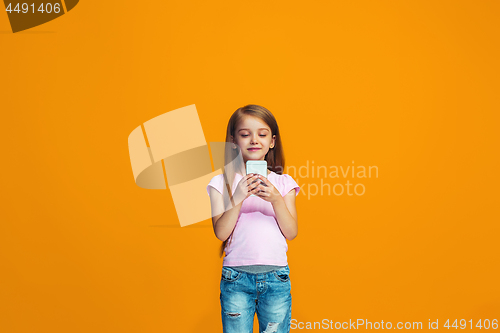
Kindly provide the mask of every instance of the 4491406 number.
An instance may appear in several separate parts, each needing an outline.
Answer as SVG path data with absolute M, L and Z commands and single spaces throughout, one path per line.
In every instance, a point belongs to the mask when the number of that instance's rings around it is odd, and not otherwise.
M 452 328 L 459 329 L 457 328 L 464 329 L 468 328 L 472 329 L 475 327 L 481 329 L 498 329 L 498 320 L 494 319 L 490 321 L 490 319 L 479 319 L 475 326 L 473 328 L 473 322 L 471 318 L 468 322 L 464 319 L 455 319 L 453 323 L 450 326 L 450 320 L 449 318 L 443 326 L 449 329 Z
M 41 3 L 37 9 L 34 3 L 28 4 L 30 3 L 17 3 L 13 9 L 12 7 L 13 3 L 9 3 L 6 9 L 6 11 L 10 13 L 14 12 L 21 13 L 61 13 L 61 6 L 59 2 L 54 4 L 50 3 Z

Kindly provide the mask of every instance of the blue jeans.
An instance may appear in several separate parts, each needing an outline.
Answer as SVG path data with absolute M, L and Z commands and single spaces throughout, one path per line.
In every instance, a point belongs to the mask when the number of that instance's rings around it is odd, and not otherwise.
M 289 276 L 289 267 L 287 266 L 275 271 L 264 273 L 248 273 L 236 270 L 230 267 L 223 266 L 220 287 L 221 312 L 223 328 L 223 333 L 252 333 L 255 313 L 257 313 L 260 333 L 289 333 L 291 321 L 291 284 Z

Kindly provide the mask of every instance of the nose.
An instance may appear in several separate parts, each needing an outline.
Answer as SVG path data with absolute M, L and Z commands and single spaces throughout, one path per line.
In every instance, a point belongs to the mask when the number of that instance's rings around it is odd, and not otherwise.
M 251 143 L 253 144 L 257 143 L 257 140 L 258 136 L 257 135 L 253 135 L 251 139 Z

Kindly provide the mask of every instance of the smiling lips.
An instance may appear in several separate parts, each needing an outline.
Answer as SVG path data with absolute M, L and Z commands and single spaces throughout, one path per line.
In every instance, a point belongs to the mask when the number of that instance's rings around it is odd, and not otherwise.
M 247 150 L 252 151 L 256 151 L 262 149 L 260 148 L 250 148 Z

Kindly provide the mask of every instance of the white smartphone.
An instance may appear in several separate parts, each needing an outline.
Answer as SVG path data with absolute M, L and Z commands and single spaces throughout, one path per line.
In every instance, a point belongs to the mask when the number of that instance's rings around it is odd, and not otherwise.
M 252 173 L 262 175 L 262 176 L 267 178 L 267 161 L 263 160 L 248 160 L 246 163 L 246 173 L 247 175 Z M 262 182 L 261 180 L 262 185 L 267 186 Z M 253 194 L 252 194 L 251 196 L 257 196 Z

